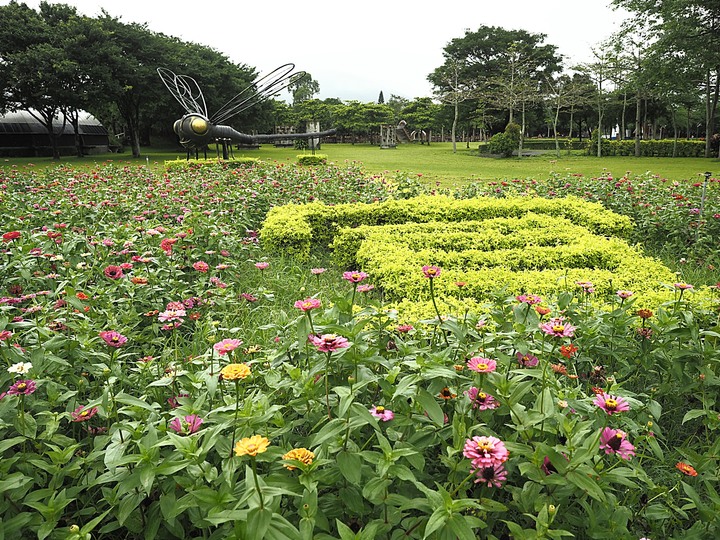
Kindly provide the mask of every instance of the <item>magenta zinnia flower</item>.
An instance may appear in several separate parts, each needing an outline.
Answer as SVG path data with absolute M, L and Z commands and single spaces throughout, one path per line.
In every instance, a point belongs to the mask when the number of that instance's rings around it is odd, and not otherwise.
M 632 456 L 636 455 L 634 451 L 634 447 L 627 439 L 627 434 L 621 430 L 617 430 L 607 427 L 602 430 L 600 441 L 600 449 L 605 451 L 606 454 L 618 454 L 622 459 L 629 460 Z
M 383 421 L 391 421 L 394 417 L 394 413 L 390 410 L 382 406 L 373 406 L 369 411 L 371 415 Z
M 486 483 L 488 487 L 502 487 L 503 482 L 507 479 L 507 472 L 502 464 L 496 464 L 496 465 L 476 469 L 477 478 L 474 483 Z
M 111 279 L 119 279 L 124 276 L 123 271 L 121 267 L 116 265 L 108 265 L 104 270 L 104 275 Z
M 429 279 L 433 279 L 437 277 L 441 274 L 441 270 L 438 266 L 432 265 L 426 265 L 422 267 L 422 271 L 425 277 Z
M 630 407 L 628 403 L 624 398 L 603 393 L 597 394 L 593 403 L 605 411 L 609 415 L 620 412 L 628 411 Z
M 36 388 L 36 383 L 32 380 L 29 379 L 25 380 L 20 380 L 13 384 L 7 391 L 7 395 L 29 395 L 35 392 Z
M 368 277 L 367 273 L 360 271 L 348 271 L 344 272 L 342 278 L 352 283 L 359 283 Z
M 88 420 L 92 418 L 98 411 L 97 407 L 88 408 L 81 405 L 76 408 L 71 414 L 71 420 L 74 422 L 83 422 Z
M 559 337 L 573 337 L 576 327 L 564 321 L 564 318 L 553 318 L 547 322 L 540 325 L 540 329 L 548 335 Z
M 304 312 L 321 307 L 321 301 L 316 298 L 307 298 L 303 300 L 299 300 L 295 302 L 294 307 L 299 309 Z
M 473 467 L 479 469 L 487 467 L 493 467 L 503 463 L 509 458 L 509 453 L 502 441 L 495 437 L 491 436 L 475 436 L 471 439 L 467 439 L 463 451 L 464 456 L 471 459 Z
M 520 366 L 525 367 L 533 367 L 537 366 L 539 360 L 537 356 L 532 355 L 528 353 L 524 354 L 518 351 L 516 354 Z
M 197 432 L 204 420 L 196 415 L 187 415 L 182 418 L 176 417 L 168 424 L 170 428 L 180 434 L 191 434 Z
M 219 355 L 224 355 L 234 350 L 242 344 L 242 341 L 237 339 L 223 339 L 223 340 L 213 345 L 214 350 L 218 352 Z
M 498 405 L 494 397 L 491 395 L 481 391 L 477 387 L 472 387 L 465 392 L 472 404 L 473 408 L 481 410 L 495 409 Z
M 495 371 L 498 363 L 494 360 L 480 357 L 472 357 L 467 363 L 469 369 L 479 373 L 489 373 Z
M 108 345 L 115 348 L 119 348 L 120 347 L 127 342 L 127 338 L 121 334 L 113 330 L 108 331 L 102 331 L 98 334 L 105 342 Z
M 350 346 L 349 341 L 344 337 L 333 334 L 314 335 L 310 334 L 307 339 L 316 346 L 319 351 L 324 352 L 332 352 L 342 348 L 346 348 Z

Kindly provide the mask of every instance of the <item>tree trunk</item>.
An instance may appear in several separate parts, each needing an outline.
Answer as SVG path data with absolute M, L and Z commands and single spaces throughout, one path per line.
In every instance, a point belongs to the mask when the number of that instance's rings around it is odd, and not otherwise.
M 525 101 L 522 101 L 521 112 L 521 127 L 519 140 L 518 157 L 520 160 L 523 156 L 523 143 L 525 128 Z
M 453 153 L 456 153 L 457 148 L 456 143 L 456 129 L 459 113 L 459 109 L 457 100 L 455 100 L 454 107 L 454 115 L 452 124 L 451 137 Z
M 640 127 L 641 117 L 641 106 L 642 102 L 639 91 L 636 95 L 636 102 L 635 125 L 635 142 L 634 153 L 635 157 L 640 157 L 641 153 L 641 131 Z
M 574 105 L 572 105 L 570 109 L 569 126 L 569 131 L 568 138 L 572 140 L 573 128 L 573 127 Z
M 555 143 L 556 155 L 559 159 L 560 155 L 560 149 L 558 137 L 557 127 L 559 116 L 560 106 L 559 101 L 556 105 L 555 115 L 553 121 L 553 135 Z

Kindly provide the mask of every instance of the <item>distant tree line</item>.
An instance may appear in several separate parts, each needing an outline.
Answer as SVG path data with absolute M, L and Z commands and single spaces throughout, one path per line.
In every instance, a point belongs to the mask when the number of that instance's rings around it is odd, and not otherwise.
M 720 20 L 720 8 L 712 0 L 613 0 L 636 15 L 620 32 L 594 50 L 594 60 L 583 65 L 565 66 L 556 46 L 545 43 L 546 35 L 485 26 L 450 41 L 443 51 L 444 63 L 427 76 L 434 88 L 434 95 L 409 99 L 393 94 L 386 100 L 381 89 L 377 102 L 343 101 L 339 98 L 315 99 L 321 85 L 310 76 L 291 83 L 292 104 L 275 98 L 262 103 L 233 118 L 229 124 L 245 133 L 270 132 L 278 125 L 298 125 L 311 121 L 337 129 L 339 140 L 354 142 L 373 141 L 379 137 L 379 125 L 405 120 L 410 128 L 438 135 L 447 133 L 452 141 L 486 140 L 515 124 L 520 155 L 526 136 L 554 138 L 558 153 L 561 138 L 590 138 L 594 132 L 600 153 L 602 137 L 635 138 L 638 155 L 641 139 L 668 137 L 706 138 L 706 155 L 711 155 L 720 80 L 720 30 L 713 21 Z M 52 136 L 52 119 L 59 118 L 77 127 L 79 111 L 89 111 L 115 134 L 121 134 L 136 157 L 152 137 L 173 137 L 172 126 L 182 111 L 158 78 L 156 67 L 165 67 L 198 80 L 211 113 L 251 83 L 258 74 L 255 67 L 231 62 L 225 55 L 209 47 L 153 32 L 145 25 L 124 22 L 104 12 L 97 18 L 82 16 L 72 6 L 42 2 L 37 11 L 14 0 L 0 10 L 0 111 L 32 110 Z

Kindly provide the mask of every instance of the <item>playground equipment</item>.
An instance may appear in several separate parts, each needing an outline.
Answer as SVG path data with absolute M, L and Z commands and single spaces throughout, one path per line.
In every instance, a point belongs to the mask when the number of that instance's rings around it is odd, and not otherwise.
M 177 75 L 167 68 L 156 68 L 162 81 L 173 96 L 188 113 L 175 122 L 173 128 L 180 140 L 180 144 L 187 149 L 189 159 L 191 150 L 197 151 L 214 142 L 223 146 L 223 159 L 228 159 L 228 150 L 231 144 L 254 145 L 265 142 L 295 139 L 311 139 L 319 141 L 322 137 L 336 134 L 336 129 L 311 133 L 289 133 L 250 135 L 242 133 L 227 125 L 221 124 L 237 114 L 277 94 L 298 78 L 304 76 L 304 72 L 293 73 L 295 65 L 291 63 L 281 66 L 247 87 L 229 101 L 217 112 L 211 116 L 208 115 L 204 95 L 197 82 L 191 76 Z
M 396 136 L 398 141 L 402 143 L 419 142 L 422 144 L 428 143 L 428 134 L 423 130 L 414 130 L 408 133 L 407 127 L 407 123 L 405 120 L 401 120 L 396 127 Z

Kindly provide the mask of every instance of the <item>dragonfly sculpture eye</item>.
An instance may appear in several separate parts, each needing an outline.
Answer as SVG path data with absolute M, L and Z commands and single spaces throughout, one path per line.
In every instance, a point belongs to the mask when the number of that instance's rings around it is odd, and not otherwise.
M 295 64 L 289 63 L 281 66 L 257 80 L 232 98 L 213 115 L 208 115 L 205 99 L 201 88 L 192 76 L 178 75 L 166 68 L 156 68 L 163 83 L 173 96 L 185 108 L 186 114 L 175 122 L 173 128 L 183 146 L 189 150 L 203 148 L 214 142 L 229 140 L 237 144 L 256 144 L 261 142 L 285 139 L 301 139 L 320 138 L 333 134 L 337 131 L 333 129 L 322 132 L 286 134 L 250 135 L 241 133 L 229 126 L 222 124 L 232 117 L 276 95 L 301 77 L 306 76 L 305 72 L 294 72 Z

